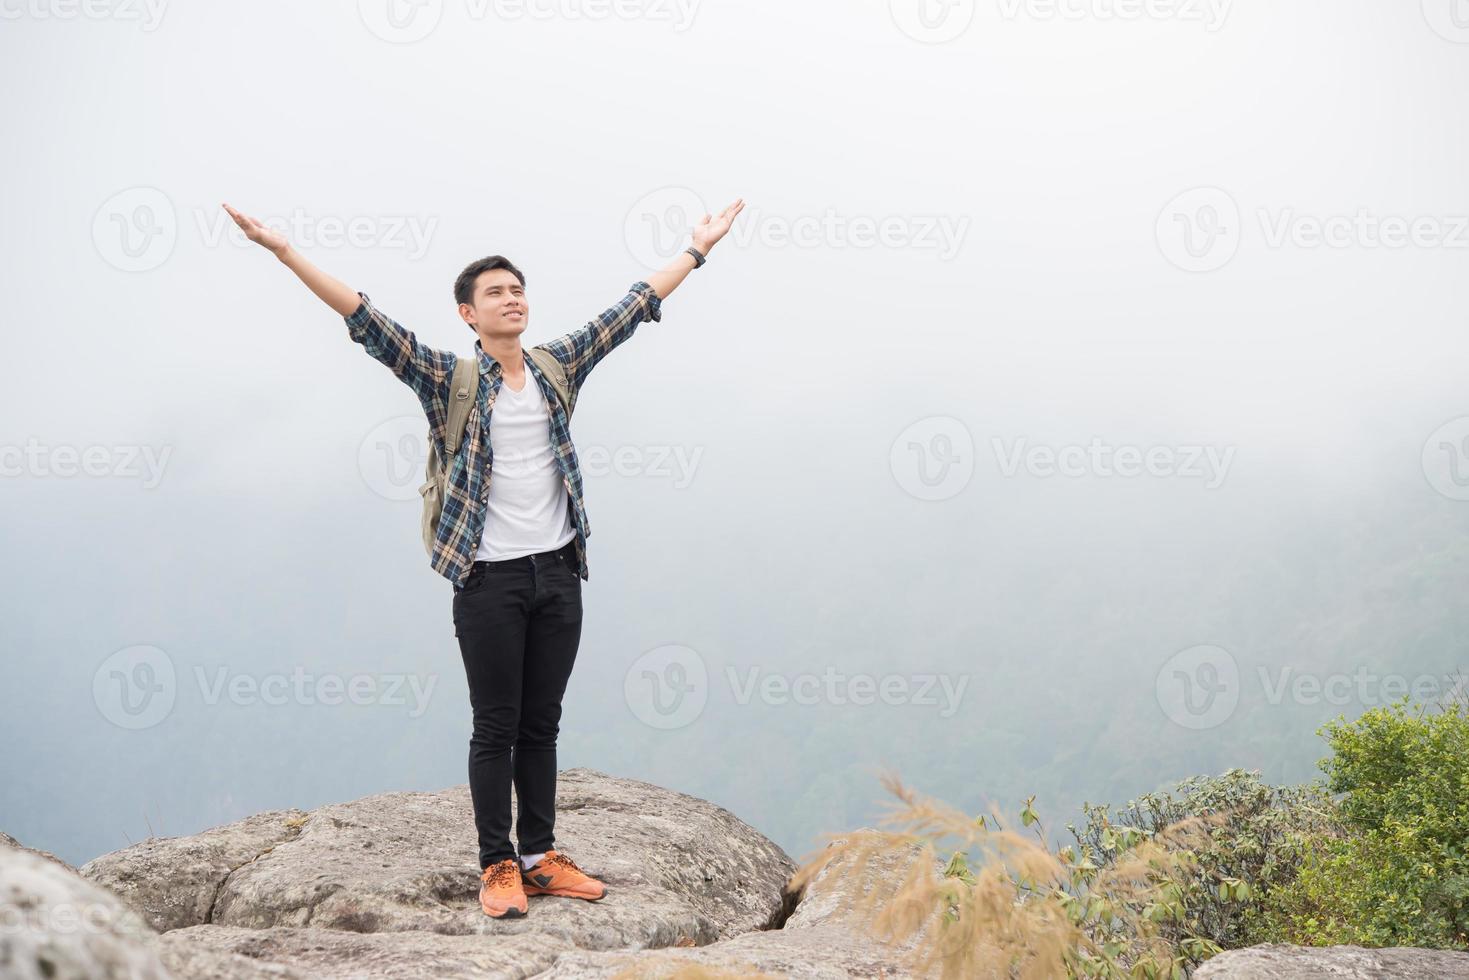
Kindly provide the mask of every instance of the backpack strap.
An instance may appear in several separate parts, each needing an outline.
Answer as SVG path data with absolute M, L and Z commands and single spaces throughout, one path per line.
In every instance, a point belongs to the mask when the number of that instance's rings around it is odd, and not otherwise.
M 571 388 L 564 364 L 552 352 L 541 346 L 528 349 L 526 353 L 551 384 L 569 420 L 573 412 L 576 400 Z
M 476 398 L 479 378 L 477 358 L 473 356 L 457 356 L 449 388 L 447 428 L 444 437 L 446 455 L 452 457 L 458 452 L 465 431 L 470 410 Z

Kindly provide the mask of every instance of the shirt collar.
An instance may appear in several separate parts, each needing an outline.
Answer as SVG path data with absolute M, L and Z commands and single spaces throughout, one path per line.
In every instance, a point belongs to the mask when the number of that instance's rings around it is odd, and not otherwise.
M 493 357 L 483 350 L 481 341 L 477 338 L 474 343 L 477 355 L 477 359 L 481 375 L 489 375 L 498 363 Z
M 488 375 L 499 365 L 498 361 L 483 349 L 481 340 L 477 338 L 474 343 L 481 376 Z M 523 348 L 522 357 L 524 362 L 528 365 L 532 363 Z

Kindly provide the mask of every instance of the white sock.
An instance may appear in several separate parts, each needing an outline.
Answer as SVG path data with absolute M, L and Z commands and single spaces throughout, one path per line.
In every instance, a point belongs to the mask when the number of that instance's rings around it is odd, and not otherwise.
M 530 868 L 544 856 L 544 853 L 529 855 L 521 855 L 522 869 L 527 870 Z

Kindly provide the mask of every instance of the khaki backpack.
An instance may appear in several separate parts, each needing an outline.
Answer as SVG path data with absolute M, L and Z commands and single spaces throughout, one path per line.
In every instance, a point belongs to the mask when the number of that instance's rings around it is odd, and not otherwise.
M 455 457 L 461 447 L 471 407 L 477 395 L 479 372 L 477 354 L 457 357 L 449 388 L 446 428 L 444 438 L 446 458 L 441 460 L 429 431 L 425 482 L 419 489 L 423 502 L 421 530 L 426 551 L 432 557 L 447 490 L 448 477 Z M 524 351 L 550 383 L 569 420 L 573 412 L 576 399 L 563 364 L 554 354 L 541 346 Z M 534 375 L 527 375 L 527 382 L 535 383 Z

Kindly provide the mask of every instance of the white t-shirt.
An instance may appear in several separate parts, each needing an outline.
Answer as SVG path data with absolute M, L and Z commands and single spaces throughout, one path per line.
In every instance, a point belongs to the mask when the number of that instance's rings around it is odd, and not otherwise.
M 550 442 L 550 414 L 544 395 L 527 366 L 524 387 L 517 393 L 503 379 L 490 414 L 491 473 L 485 523 L 475 556 L 476 561 L 506 560 L 558 548 L 575 538 L 566 487 Z

